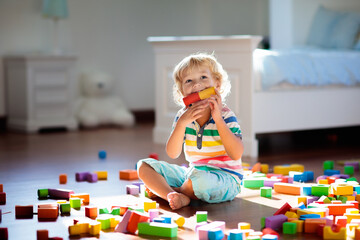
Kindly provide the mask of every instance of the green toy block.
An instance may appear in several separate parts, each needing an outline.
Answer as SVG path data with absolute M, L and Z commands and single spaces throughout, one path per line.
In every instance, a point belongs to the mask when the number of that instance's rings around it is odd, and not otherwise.
M 330 187 L 329 185 L 316 184 L 311 187 L 311 195 L 315 196 L 319 196 L 320 197 L 324 195 L 324 196 L 328 196 L 329 195 Z
M 99 210 L 99 214 L 109 214 L 109 210 L 106 208 L 100 208 Z
M 48 189 L 38 189 L 38 198 L 48 198 Z
M 356 178 L 354 177 L 349 177 L 351 178 L 347 178 L 346 181 L 347 182 L 351 181 L 358 182 Z
M 129 210 L 135 211 L 143 213 L 145 213 L 145 210 L 142 208 L 140 208 L 128 207 Z
M 323 170 L 334 169 L 334 161 L 330 160 L 326 161 L 324 161 L 323 164 Z
M 265 228 L 266 224 L 265 226 L 266 218 L 267 217 L 261 217 L 261 227 L 262 229 Z
M 246 237 L 246 240 L 261 240 L 261 237 L 259 236 L 250 236 Z
M 77 209 L 81 208 L 81 199 L 79 198 L 71 198 L 69 199 L 70 205 L 71 208 Z
M 245 188 L 254 188 L 258 189 L 262 187 L 264 187 L 264 180 L 262 179 L 255 178 L 253 179 L 244 179 L 243 182 Z
M 111 226 L 111 219 L 109 218 L 97 218 L 96 220 L 101 223 L 101 230 L 105 230 L 110 228 Z
M 296 234 L 297 232 L 297 224 L 294 222 L 284 222 L 283 225 L 283 233 L 286 234 Z
M 138 225 L 138 234 L 141 235 L 149 235 L 161 237 L 177 237 L 178 228 L 177 224 L 173 223 L 169 223 L 149 222 L 139 222 Z
M 111 212 L 112 215 L 120 215 L 120 208 L 113 208 Z
M 354 167 L 352 166 L 344 166 L 344 173 L 348 175 L 353 176 L 354 174 Z
M 64 203 L 60 204 L 60 210 L 61 214 L 63 214 L 70 213 L 71 209 L 70 203 Z
M 260 193 L 261 197 L 271 198 L 272 196 L 272 188 L 270 187 L 261 187 L 260 189 Z
M 340 200 L 344 205 L 347 201 L 347 197 L 346 196 L 338 195 L 337 196 L 337 200 Z
M 197 211 L 196 213 L 196 217 L 197 223 L 202 222 L 207 222 L 207 213 L 209 212 L 205 211 Z

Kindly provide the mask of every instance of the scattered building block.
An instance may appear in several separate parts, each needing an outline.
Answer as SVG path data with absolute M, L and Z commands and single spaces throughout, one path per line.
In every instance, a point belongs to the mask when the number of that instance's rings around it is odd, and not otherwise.
M 211 229 L 219 228 L 223 231 L 225 231 L 225 222 L 223 221 L 216 221 L 209 223 L 202 226 L 198 228 L 197 228 L 196 232 L 197 230 L 198 239 L 201 240 L 207 240 L 208 238 L 208 231 Z
M 207 222 L 207 216 L 208 212 L 206 211 L 197 211 L 196 214 L 196 219 L 197 223 L 202 222 Z
M 331 185 L 333 193 L 333 194 L 338 195 L 352 195 L 353 193 L 353 186 L 346 184 L 335 184 L 335 183 Z
M 85 216 L 90 218 L 95 219 L 98 215 L 98 208 L 96 207 L 92 207 L 86 206 L 85 209 Z
M 277 215 L 276 215 L 268 217 L 265 220 L 265 227 L 268 228 L 275 229 L 273 230 L 281 229 L 283 223 L 287 221 L 288 219 L 285 215 L 281 214 Z
M 175 216 L 173 219 L 175 224 L 176 223 L 178 226 L 178 227 L 182 227 L 185 223 L 185 218 L 179 215 Z
M 245 188 L 249 188 L 258 189 L 262 187 L 264 187 L 264 179 L 253 178 L 249 178 L 247 179 L 243 179 L 243 185 Z
M 89 205 L 90 201 L 90 197 L 88 193 L 76 193 L 78 194 L 73 193 L 75 194 L 70 194 L 70 198 L 80 198 L 82 200 L 82 204 L 85 205 Z
M 149 209 L 149 211 L 148 212 L 150 217 L 150 221 L 153 221 L 153 219 L 159 217 L 159 210 L 157 209 Z
M 251 228 L 251 224 L 246 222 L 239 222 L 238 225 L 238 229 L 244 230 L 245 229 L 250 229 Z
M 152 158 L 156 160 L 159 160 L 159 157 L 157 153 L 153 152 L 154 153 L 151 153 L 147 156 L 150 158 Z
M 4 227 L 0 227 L 0 239 L 3 240 L 8 240 L 8 228 Z
M 37 191 L 38 195 L 39 200 L 40 199 L 44 198 L 48 198 L 48 194 L 49 195 L 48 189 L 38 189 L 38 193 Z
M 283 225 L 283 233 L 286 234 L 296 234 L 297 232 L 297 224 L 293 222 L 284 222 Z
M 340 170 L 328 169 L 326 170 L 324 170 L 324 175 L 329 176 L 337 175 L 340 174 Z
M 304 172 L 304 166 L 299 164 L 293 164 L 289 165 L 278 165 L 274 166 L 273 171 L 274 175 L 275 174 L 289 175 L 289 172 L 292 171 Z
M 98 217 L 97 218 L 96 220 L 101 223 L 101 230 L 103 230 L 110 229 L 112 224 L 111 225 L 113 217 L 110 215 L 102 215 Z
M 109 214 L 110 213 L 108 209 L 106 208 L 100 208 L 99 210 L 99 214 Z
M 344 215 L 346 213 L 346 209 L 349 208 L 353 208 L 353 205 L 351 204 L 330 204 L 326 206 L 329 210 L 329 215 L 340 216 L 340 215 Z
M 301 195 L 301 187 L 302 186 L 288 183 L 283 183 L 279 182 L 274 184 L 274 191 L 278 193 L 293 195 Z
M 352 176 L 354 175 L 354 167 L 352 166 L 347 165 L 349 166 L 344 166 L 344 174 L 346 174 Z
M 157 217 L 153 219 L 153 222 L 165 223 L 165 219 L 162 217 Z
M 91 173 L 89 172 L 76 172 L 75 174 L 75 178 L 77 182 L 87 181 L 87 176 Z
M 37 240 L 48 240 L 49 238 L 49 234 L 48 230 L 44 229 L 42 230 L 37 230 Z
M 128 224 L 126 230 L 134 235 L 137 230 L 138 226 L 138 223 L 143 222 L 147 222 L 149 220 L 149 216 L 145 215 L 142 213 L 135 211 L 133 211 L 130 216 Z
M 334 167 L 334 161 L 330 160 L 326 161 L 324 161 L 323 164 L 323 170 L 328 170 L 328 169 L 332 170 Z
M 278 215 L 282 214 L 283 215 L 288 211 L 290 211 L 292 207 L 291 206 L 289 203 L 284 203 L 286 204 L 282 204 L 284 205 L 273 214 L 274 215 Z
M 145 201 L 144 204 L 144 208 L 145 212 L 147 212 L 151 209 L 156 209 L 156 201 Z
M 118 225 L 116 226 L 114 231 L 117 232 L 126 233 L 127 231 L 127 226 L 129 222 L 131 214 L 132 214 L 132 211 L 131 210 L 127 210 L 124 215 L 122 219 Z
M 76 209 L 80 209 L 81 207 L 81 199 L 77 197 L 70 197 L 69 201 L 70 203 L 70 207 Z
M 149 235 L 161 237 L 177 237 L 178 227 L 178 225 L 173 223 L 167 224 L 167 223 L 147 222 L 139 222 L 138 225 L 138 234 L 141 235 Z
M 50 198 L 55 199 L 64 199 L 69 200 L 71 194 L 74 194 L 74 191 L 70 190 L 62 189 L 48 189 L 48 193 Z
M 326 223 L 326 219 L 322 219 L 318 218 L 319 219 L 315 219 L 307 218 L 309 219 L 305 219 L 304 224 L 304 232 L 307 233 L 315 233 L 317 232 L 317 228 L 321 225 L 325 225 Z
M 59 177 L 59 183 L 62 184 L 66 184 L 67 182 L 67 174 L 60 174 Z
M 210 229 L 208 232 L 208 239 L 211 240 L 219 240 L 223 239 L 225 235 L 224 234 L 223 230 L 219 228 L 213 228 L 215 229 Z
M 59 204 L 59 206 L 61 214 L 69 214 L 71 211 L 71 207 L 70 202 L 65 202 L 67 203 L 63 203 Z
M 100 233 L 101 228 L 101 224 L 100 222 L 94 223 L 96 222 L 93 222 L 89 224 L 89 234 L 93 236 L 99 235 Z
M 33 205 L 22 206 L 16 205 L 15 208 L 15 215 L 16 219 L 28 219 L 33 218 Z
M 100 159 L 106 159 L 107 155 L 107 152 L 104 150 L 100 150 L 98 153 L 99 160 Z
M 271 198 L 272 196 L 272 188 L 270 187 L 261 187 L 260 189 L 260 193 L 261 197 Z
M 241 229 L 231 229 L 230 231 L 229 229 L 228 236 L 228 240 L 243 240 L 243 233 L 239 230 Z
M 38 206 L 38 219 L 41 220 L 50 220 L 57 219 L 59 211 L 58 207 L 57 206 L 53 206 L 49 204 L 43 206 L 39 205 Z
M 0 192 L 3 192 L 3 184 L 0 184 Z
M 98 181 L 98 175 L 95 173 L 89 173 L 86 177 L 86 181 L 90 183 L 94 183 Z
M 106 171 L 95 171 L 96 175 L 97 173 L 98 180 L 107 180 L 108 176 L 108 172 Z
M 119 207 L 115 207 L 117 208 L 112 208 L 111 211 L 111 213 L 109 214 L 114 215 L 119 215 L 120 217 L 120 213 L 121 211 Z
M 0 208 L 0 224 L 2 221 L 2 210 Z
M 304 226 L 304 220 L 294 220 L 290 221 L 296 223 L 297 227 L 297 232 L 303 232 Z
M 346 240 L 346 228 L 342 228 L 337 232 L 333 231 L 331 227 L 332 226 L 325 226 L 323 230 L 323 239 L 337 239 Z
M 132 195 L 139 195 L 140 191 L 138 186 L 134 185 L 126 185 L 126 193 Z
M 269 171 L 269 165 L 267 164 L 261 164 L 260 167 L 260 172 L 263 173 L 268 173 Z
M 0 192 L 0 205 L 5 205 L 6 203 L 6 193 L 4 192 Z
M 316 184 L 311 187 L 311 195 L 315 196 L 319 196 L 320 197 L 324 195 L 325 196 L 329 195 L 330 191 L 330 186 L 328 185 Z
M 119 171 L 119 178 L 122 180 L 135 180 L 139 179 L 138 176 L 137 171 L 132 169 L 125 169 L 127 170 L 123 170 Z

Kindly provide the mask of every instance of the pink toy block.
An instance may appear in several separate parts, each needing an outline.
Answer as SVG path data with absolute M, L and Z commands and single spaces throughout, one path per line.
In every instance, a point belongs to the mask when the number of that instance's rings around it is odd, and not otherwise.
M 215 221 L 210 223 L 209 223 L 202 226 L 197 229 L 197 233 L 198 237 L 199 240 L 208 240 L 208 231 L 212 229 L 219 228 L 224 232 L 225 230 L 225 222 L 223 221 Z
M 268 217 L 265 220 L 265 226 L 266 228 L 270 228 L 276 230 L 281 228 L 283 223 L 287 221 L 288 219 L 285 215 L 281 214 L 277 215 L 276 215 Z
M 132 214 L 132 211 L 131 210 L 127 210 L 124 215 L 120 223 L 116 226 L 114 231 L 117 232 L 126 233 L 127 231 L 127 226 L 129 222 L 131 214 Z
M 148 212 L 150 217 L 150 221 L 153 221 L 153 219 L 159 217 L 159 210 L 157 209 L 149 209 L 149 211 Z
M 139 187 L 135 185 L 126 185 L 126 193 L 132 195 L 138 195 L 140 192 Z

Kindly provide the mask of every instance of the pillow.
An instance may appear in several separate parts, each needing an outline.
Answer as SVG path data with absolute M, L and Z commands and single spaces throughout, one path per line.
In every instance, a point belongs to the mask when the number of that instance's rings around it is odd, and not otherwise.
M 359 31 L 360 27 L 360 14 L 352 13 L 347 13 L 342 17 L 335 23 L 327 40 L 329 44 L 325 46 L 332 48 L 345 49 L 349 49 L 353 47 L 356 42 L 356 37 Z
M 331 31 L 331 30 L 336 23 L 344 14 L 344 13 L 331 10 L 325 8 L 321 5 L 317 10 L 312 22 L 308 36 L 307 43 L 308 45 L 312 45 L 320 47 L 327 47 L 328 45 L 328 36 Z

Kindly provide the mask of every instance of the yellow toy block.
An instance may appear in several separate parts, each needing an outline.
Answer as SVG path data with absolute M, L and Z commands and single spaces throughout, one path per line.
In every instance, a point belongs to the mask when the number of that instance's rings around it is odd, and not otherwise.
M 260 172 L 263 173 L 268 173 L 269 171 L 269 165 L 267 164 L 261 164 L 260 167 Z
M 359 209 L 353 208 L 350 208 L 346 209 L 346 214 L 359 214 Z
M 343 215 L 347 217 L 347 223 L 349 223 L 352 221 L 350 220 L 356 219 L 360 219 L 360 214 L 356 214 L 346 213 Z
M 349 195 L 347 196 L 345 197 L 347 197 L 347 201 L 355 201 L 355 196 Z
M 274 166 L 273 173 L 278 174 L 288 175 L 290 171 L 293 171 L 304 172 L 304 166 L 299 164 L 293 164 L 291 165 L 280 165 Z
M 144 209 L 147 213 L 150 209 L 156 209 L 156 201 L 150 201 L 148 202 L 144 202 Z
M 295 212 L 287 211 L 285 214 L 286 217 L 291 218 L 299 218 L 297 214 Z
M 182 227 L 185 223 L 185 218 L 179 215 L 174 217 L 173 218 L 174 222 L 179 226 L 177 227 Z
M 318 182 L 318 184 L 328 185 L 329 181 L 328 183 L 328 179 L 320 179 Z
M 303 232 L 304 226 L 304 220 L 293 220 L 290 222 L 295 222 L 297 226 L 297 232 Z
M 93 222 L 95 223 L 91 223 L 89 227 L 89 234 L 93 236 L 101 234 L 100 233 L 101 227 L 101 223 L 99 222 Z
M 110 218 L 110 228 L 115 228 L 119 223 L 121 221 L 114 218 Z
M 97 175 L 98 176 L 98 180 L 107 180 L 108 175 L 107 171 L 95 171 L 95 172 Z
M 71 236 L 78 235 L 86 233 L 90 232 L 89 231 L 89 223 L 79 223 L 69 226 L 68 231 L 69 229 L 69 235 Z
M 238 229 L 244 230 L 247 229 L 251 229 L 251 224 L 246 222 L 239 222 L 238 225 Z
M 329 209 L 325 208 L 309 208 L 307 209 L 299 209 L 297 210 L 297 214 L 299 217 L 303 215 L 310 214 L 319 214 L 321 218 L 322 218 L 328 215 Z
M 323 239 L 329 239 L 342 240 L 346 240 L 346 228 L 341 228 L 339 232 L 336 232 L 332 231 L 331 226 L 325 226 L 323 230 Z
M 299 197 L 298 198 L 298 204 L 303 203 L 306 207 L 307 205 L 307 197 L 301 196 Z
M 337 195 L 352 195 L 353 193 L 353 186 L 345 184 L 332 184 L 331 186 L 334 194 Z

